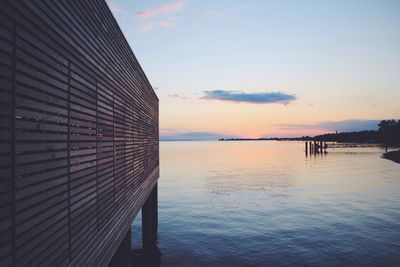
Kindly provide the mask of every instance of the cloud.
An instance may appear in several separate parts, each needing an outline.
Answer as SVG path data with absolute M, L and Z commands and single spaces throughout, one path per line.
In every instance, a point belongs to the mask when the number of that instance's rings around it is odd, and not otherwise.
M 205 99 L 225 101 L 236 102 L 254 103 L 258 104 L 273 103 L 278 103 L 287 104 L 292 101 L 296 100 L 296 96 L 287 94 L 280 92 L 271 92 L 249 93 L 235 91 L 215 90 L 205 91 L 204 92 L 205 95 L 200 98 Z
M 169 19 L 170 20 L 165 19 L 167 20 L 162 20 L 157 22 L 151 23 L 149 23 L 142 25 L 141 30 L 143 32 L 147 32 L 152 30 L 158 27 L 165 28 L 169 28 L 174 26 L 175 24 L 175 20 Z
M 315 129 L 329 131 L 349 132 L 353 131 L 374 130 L 378 130 L 378 124 L 381 120 L 345 120 L 341 121 L 328 121 L 322 122 L 315 124 L 277 124 L 278 129 L 285 130 L 308 130 Z
M 208 10 L 203 13 L 205 17 L 213 17 L 222 18 L 228 20 L 237 20 L 240 16 L 243 11 L 249 8 L 245 5 L 241 5 L 234 7 L 223 10 Z
M 183 9 L 184 4 L 182 0 L 177 0 L 152 8 L 146 9 L 141 11 L 136 14 L 139 19 L 143 20 L 155 17 L 159 15 L 166 14 L 173 14 L 177 13 Z
M 169 95 L 169 97 L 174 98 L 184 99 L 188 99 L 189 98 L 185 96 L 181 96 L 177 94 L 172 94 L 174 95 Z
M 158 25 L 163 28 L 169 28 L 175 25 L 175 22 L 171 20 L 163 20 L 159 22 Z
M 223 135 L 217 133 L 209 132 L 187 132 L 183 133 L 173 133 L 175 134 L 168 133 L 164 134 L 160 134 L 160 140 L 165 141 L 181 141 L 202 140 L 218 140 L 218 139 L 223 137 Z
M 126 15 L 128 14 L 127 10 L 123 9 L 119 4 L 113 1 L 107 1 L 108 5 L 110 9 L 114 15 L 123 14 L 121 15 Z
M 225 16 L 225 12 L 223 11 L 213 10 L 209 10 L 205 12 L 204 15 L 207 16 L 219 17 L 223 17 Z
M 154 24 L 146 24 L 142 26 L 141 29 L 142 32 L 146 32 L 150 31 L 154 28 Z

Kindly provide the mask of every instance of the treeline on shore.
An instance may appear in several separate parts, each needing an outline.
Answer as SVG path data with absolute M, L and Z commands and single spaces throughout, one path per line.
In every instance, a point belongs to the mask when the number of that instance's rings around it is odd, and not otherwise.
M 333 133 L 329 133 L 321 135 L 318 135 L 313 138 L 313 140 L 320 141 L 344 142 L 348 142 L 347 143 L 351 142 L 370 143 L 374 143 L 378 142 L 378 131 L 370 130 L 369 131 L 349 132 Z
M 284 138 L 276 137 L 251 139 L 253 138 L 231 138 L 227 139 L 221 138 L 220 141 L 244 141 L 265 140 L 288 141 L 324 141 L 341 142 L 348 143 L 352 142 L 363 143 L 379 143 L 387 145 L 400 146 L 400 120 L 382 120 L 378 125 L 378 131 L 370 130 L 366 131 L 350 132 L 342 132 L 330 133 L 319 135 L 313 137 L 307 136 L 291 138 Z
M 388 145 L 400 145 L 400 120 L 382 120 L 378 125 L 378 130 L 376 131 L 371 130 L 369 131 L 347 132 L 326 134 L 315 136 L 313 140 L 322 141 L 349 142 L 370 143 L 380 143 Z

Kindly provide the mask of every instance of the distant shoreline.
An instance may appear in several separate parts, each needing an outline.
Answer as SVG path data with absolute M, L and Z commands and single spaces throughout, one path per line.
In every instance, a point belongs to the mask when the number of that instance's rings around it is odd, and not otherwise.
M 217 140 L 220 141 L 311 141 L 314 139 L 311 137 L 304 137 L 286 138 L 282 138 L 275 137 L 271 138 L 221 138 Z
M 397 163 L 400 163 L 400 150 L 396 150 L 398 151 L 391 151 L 383 154 L 382 157 L 389 160 L 393 161 Z
M 219 141 L 272 141 L 270 140 L 279 141 L 322 141 L 329 142 L 352 143 L 368 143 L 379 144 L 383 140 L 379 140 L 377 131 L 367 130 L 368 131 L 350 132 L 344 132 L 328 133 L 320 135 L 312 136 L 283 137 L 272 137 L 250 138 L 220 138 Z

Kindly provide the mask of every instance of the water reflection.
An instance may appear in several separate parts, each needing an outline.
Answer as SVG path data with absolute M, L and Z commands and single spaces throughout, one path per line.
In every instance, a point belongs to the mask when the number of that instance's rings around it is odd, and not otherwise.
M 266 142 L 161 142 L 161 177 L 159 183 L 159 243 L 162 253 L 161 266 L 244 266 L 355 265 L 395 266 L 400 260 L 400 198 L 398 193 L 400 189 L 400 165 L 380 158 L 381 148 L 367 148 L 347 150 L 336 149 L 326 155 L 304 158 L 304 143 Z

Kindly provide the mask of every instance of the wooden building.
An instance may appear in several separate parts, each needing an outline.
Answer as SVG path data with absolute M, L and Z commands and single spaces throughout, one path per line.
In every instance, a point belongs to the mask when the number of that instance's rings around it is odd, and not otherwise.
M 159 166 L 158 119 L 158 99 L 104 0 L 70 0 L 66 1 L 28 0 L 1 0 L 0 5 L 0 266 L 106 266 L 129 231 L 133 218 L 151 195 L 150 210 L 145 210 L 146 214 L 154 214 Z

